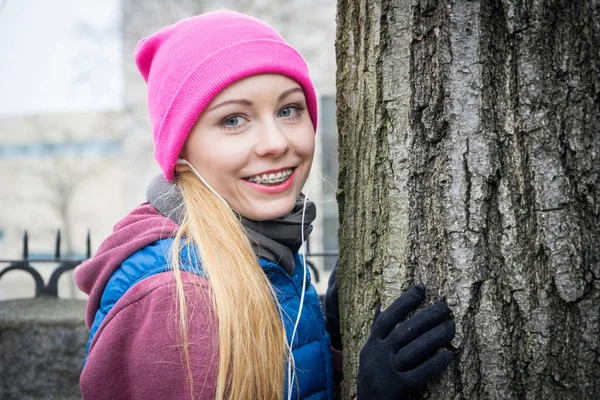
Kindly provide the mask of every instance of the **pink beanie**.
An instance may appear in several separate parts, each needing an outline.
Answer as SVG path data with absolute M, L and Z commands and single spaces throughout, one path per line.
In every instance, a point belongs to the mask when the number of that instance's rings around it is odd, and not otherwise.
M 315 91 L 309 76 L 306 64 L 298 52 L 287 44 L 283 38 L 271 27 L 255 18 L 227 10 L 222 10 L 189 18 L 163 28 L 154 34 L 138 43 L 135 53 L 135 62 L 148 86 L 148 104 L 155 148 L 155 156 L 166 180 L 173 181 L 175 165 L 188 135 L 200 114 L 215 96 L 230 84 L 248 76 L 264 73 L 276 73 L 288 76 L 298 82 L 304 90 L 309 114 L 315 129 L 317 124 L 317 103 Z

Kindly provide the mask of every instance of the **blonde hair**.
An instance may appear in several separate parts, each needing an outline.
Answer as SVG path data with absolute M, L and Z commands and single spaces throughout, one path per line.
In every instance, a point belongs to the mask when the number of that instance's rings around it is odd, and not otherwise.
M 177 290 L 177 302 L 183 348 L 184 361 L 187 367 L 190 395 L 194 397 L 188 333 L 188 316 L 180 266 L 179 254 L 182 240 L 195 246 L 199 251 L 203 271 L 210 283 L 212 304 L 218 321 L 219 343 L 219 358 L 215 397 L 219 399 L 283 399 L 286 359 L 289 352 L 280 313 L 280 308 L 271 284 L 259 264 L 240 221 L 227 206 L 190 172 L 180 170 L 177 183 L 181 191 L 186 209 L 185 216 L 176 235 L 172 249 L 172 263 Z

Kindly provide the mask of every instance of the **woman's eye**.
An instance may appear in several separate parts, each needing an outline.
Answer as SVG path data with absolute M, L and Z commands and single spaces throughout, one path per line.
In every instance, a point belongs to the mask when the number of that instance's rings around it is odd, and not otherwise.
M 299 117 L 304 109 L 299 106 L 294 105 L 290 105 L 285 107 L 280 110 L 278 116 L 283 118 L 290 119 L 295 119 Z
M 292 106 L 284 108 L 280 112 L 280 116 L 283 117 L 290 117 L 294 115 L 297 111 L 298 110 L 294 107 L 290 107 Z
M 241 122 L 241 118 L 237 116 L 227 118 L 224 122 L 224 126 L 225 125 L 229 127 L 233 127 L 239 125 Z
M 219 123 L 219 125 L 222 129 L 231 130 L 229 131 L 236 130 L 237 130 L 243 127 L 247 121 L 246 120 L 246 119 L 239 115 L 233 115 L 225 118 Z

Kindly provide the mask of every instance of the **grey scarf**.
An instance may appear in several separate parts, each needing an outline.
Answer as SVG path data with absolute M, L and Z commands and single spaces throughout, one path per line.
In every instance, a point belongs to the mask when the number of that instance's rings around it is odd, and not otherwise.
M 294 255 L 302 245 L 301 227 L 302 223 L 302 210 L 305 196 L 301 195 L 297 200 L 291 212 L 281 217 L 264 221 L 254 221 L 241 217 L 241 222 L 250 238 L 250 242 L 257 257 L 262 257 L 281 266 L 291 275 L 294 271 Z M 151 182 L 146 193 L 147 200 L 162 214 L 171 219 L 179 225 L 183 219 L 185 212 L 182 196 L 177 186 L 165 180 L 162 175 L 158 175 Z M 307 201 L 304 220 L 304 238 L 306 239 L 310 232 L 310 226 L 316 217 L 316 208 L 313 202 Z

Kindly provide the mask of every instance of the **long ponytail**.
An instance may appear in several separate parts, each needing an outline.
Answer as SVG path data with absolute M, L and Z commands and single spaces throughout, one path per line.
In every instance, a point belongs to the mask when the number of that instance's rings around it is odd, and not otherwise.
M 178 182 L 187 212 L 175 238 L 172 250 L 173 273 L 176 280 L 178 312 L 191 397 L 194 397 L 193 383 L 188 340 L 188 317 L 180 266 L 179 254 L 182 239 L 198 248 L 203 270 L 210 283 L 212 301 L 218 322 L 219 342 L 219 356 L 215 398 L 220 399 L 282 399 L 284 391 L 285 367 L 288 349 L 278 303 L 271 284 L 260 266 L 240 222 L 227 206 L 190 172 L 180 171 Z

